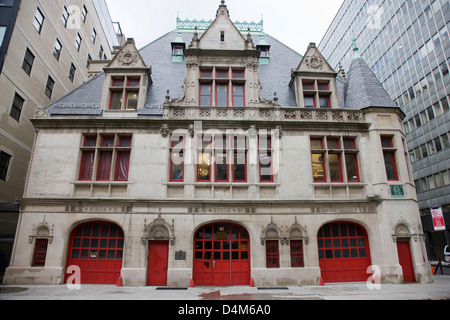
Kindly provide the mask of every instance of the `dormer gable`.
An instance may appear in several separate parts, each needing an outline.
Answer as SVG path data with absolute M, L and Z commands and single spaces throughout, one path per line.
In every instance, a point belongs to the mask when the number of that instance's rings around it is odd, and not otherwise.
M 105 73 L 108 69 L 121 68 L 142 68 L 149 69 L 143 60 L 139 52 L 136 47 L 134 39 L 128 38 L 126 42 L 122 48 L 118 52 L 112 60 L 105 69 Z
M 308 45 L 308 49 L 299 65 L 295 71 L 300 72 L 329 73 L 336 73 L 326 60 L 316 46 L 315 43 L 311 43 Z
M 290 86 L 294 88 L 296 96 L 297 104 L 300 108 L 340 108 L 336 79 L 337 74 L 332 68 L 320 52 L 314 43 L 310 43 L 306 52 L 296 70 L 292 70 Z
M 215 19 L 199 40 L 199 48 L 203 50 L 246 50 L 246 41 L 245 39 L 231 20 L 229 14 L 225 1 L 222 1 L 217 12 Z
M 135 43 L 133 39 L 127 39 L 126 43 L 120 49 L 108 66 L 103 69 L 105 74 L 102 95 L 102 108 L 106 110 L 123 111 L 133 111 L 143 108 L 146 101 L 148 86 L 152 83 L 151 78 L 151 67 L 147 66 L 136 47 Z

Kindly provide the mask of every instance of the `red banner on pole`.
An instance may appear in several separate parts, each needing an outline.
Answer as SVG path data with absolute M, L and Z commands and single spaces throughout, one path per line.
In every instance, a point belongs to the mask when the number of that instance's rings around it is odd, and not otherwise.
M 446 230 L 446 228 L 443 214 L 441 206 L 436 208 L 431 208 L 431 212 L 435 231 L 439 231 Z

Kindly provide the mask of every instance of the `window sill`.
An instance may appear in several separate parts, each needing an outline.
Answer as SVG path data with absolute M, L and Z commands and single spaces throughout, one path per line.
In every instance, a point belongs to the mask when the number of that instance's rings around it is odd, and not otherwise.
M 128 181 L 77 181 L 73 182 L 74 188 L 73 193 L 73 197 L 94 198 L 124 198 L 128 196 L 128 187 L 131 183 Z

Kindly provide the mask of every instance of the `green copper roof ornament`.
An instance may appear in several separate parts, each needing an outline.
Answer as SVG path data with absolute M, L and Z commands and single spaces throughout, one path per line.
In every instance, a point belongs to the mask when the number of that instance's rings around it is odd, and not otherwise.
M 352 38 L 353 44 L 353 53 L 354 51 L 353 59 L 357 59 L 362 57 L 361 56 L 359 52 L 359 49 L 357 44 L 357 40 L 355 37 L 353 40 Z

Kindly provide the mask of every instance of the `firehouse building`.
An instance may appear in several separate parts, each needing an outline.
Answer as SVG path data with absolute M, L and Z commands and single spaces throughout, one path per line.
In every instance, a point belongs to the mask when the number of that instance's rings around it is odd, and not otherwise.
M 369 278 L 368 267 L 378 265 L 383 283 L 432 282 L 402 123 L 404 114 L 391 100 L 355 47 L 355 55 L 350 70 L 333 70 L 312 42 L 303 57 L 262 31 L 262 23 L 234 24 L 223 0 L 213 22 L 178 21 L 177 28 L 140 50 L 129 40 L 97 75 L 77 89 L 49 106 L 38 110 L 33 122 L 36 132 L 20 217 L 12 261 L 3 281 L 7 284 L 62 284 L 68 281 L 74 266 L 81 270 L 81 284 L 122 284 L 126 286 L 249 286 L 309 285 L 334 282 L 365 281 Z

